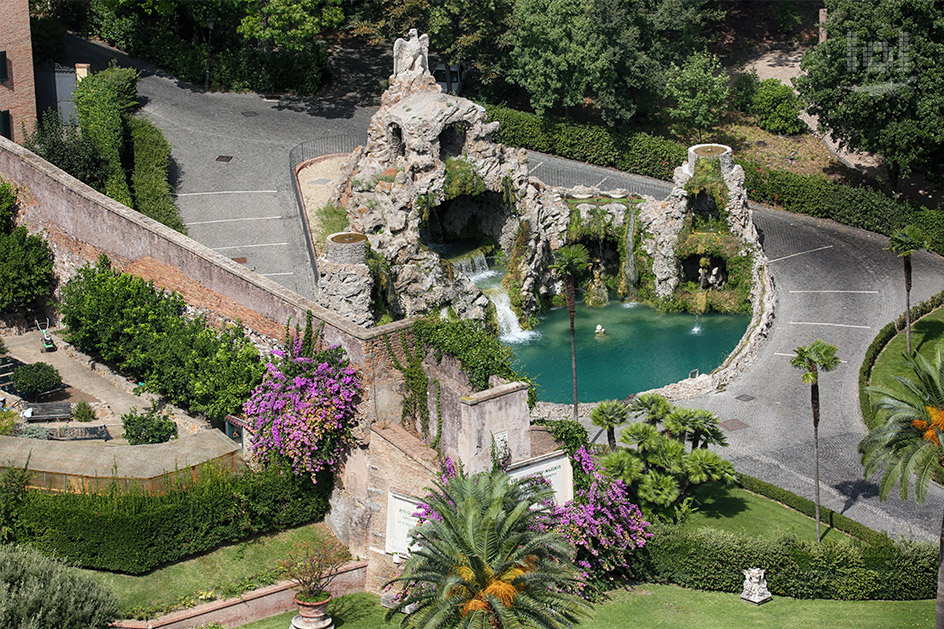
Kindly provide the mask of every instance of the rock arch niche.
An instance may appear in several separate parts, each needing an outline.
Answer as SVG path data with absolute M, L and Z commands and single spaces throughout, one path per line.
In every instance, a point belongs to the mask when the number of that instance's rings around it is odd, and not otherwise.
M 510 255 L 524 226 L 556 223 L 547 216 L 567 216 L 567 207 L 538 180 L 530 178 L 526 152 L 493 142 L 491 138 L 499 123 L 488 121 L 484 108 L 466 99 L 443 93 L 422 59 L 397 60 L 394 73 L 368 128 L 368 143 L 354 151 L 344 164 L 341 180 L 332 201 L 346 210 L 350 230 L 365 235 L 370 243 L 368 264 L 372 272 L 372 286 L 383 285 L 385 298 L 396 301 L 378 309 L 405 317 L 450 309 L 462 318 L 485 320 L 490 312 L 488 299 L 440 246 L 466 242 L 467 246 Z M 525 265 L 537 256 L 550 261 L 551 239 L 544 230 L 535 230 Z M 534 312 L 539 303 L 535 288 L 521 303 Z M 335 308 L 338 295 L 323 289 L 323 304 Z

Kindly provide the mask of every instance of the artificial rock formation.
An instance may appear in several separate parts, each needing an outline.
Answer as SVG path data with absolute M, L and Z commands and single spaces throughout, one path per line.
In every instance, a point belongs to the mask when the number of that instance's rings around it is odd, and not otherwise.
M 551 260 L 551 249 L 563 244 L 546 229 L 567 215 L 566 207 L 538 181 L 529 178 L 527 153 L 495 143 L 490 139 L 499 123 L 488 122 L 484 108 L 468 100 L 443 93 L 423 61 L 422 37 L 416 39 L 411 31 L 410 41 L 400 40 L 395 74 L 390 77 L 390 88 L 383 94 L 381 107 L 370 122 L 367 146 L 357 149 L 344 164 L 342 179 L 333 201 L 346 208 L 351 229 L 367 236 L 372 250 L 386 260 L 397 304 L 390 304 L 398 315 L 409 316 L 432 312 L 449 305 L 461 317 L 484 320 L 489 301 L 467 276 L 457 272 L 424 242 L 423 236 L 431 210 L 445 203 L 446 158 L 463 159 L 484 183 L 485 190 L 510 201 L 500 208 L 476 213 L 474 197 L 455 198 L 444 223 L 455 233 L 474 220 L 476 229 L 496 241 L 506 253 L 510 251 L 523 223 L 530 227 L 527 266 L 546 266 Z M 534 278 L 527 278 L 525 311 L 537 310 Z M 411 42 L 421 49 L 415 57 Z
M 674 171 L 672 192 L 665 200 L 659 201 L 652 199 L 643 204 L 639 218 L 646 235 L 642 240 L 641 247 L 652 260 L 652 271 L 655 278 L 655 295 L 662 299 L 670 298 L 680 283 L 679 264 L 675 253 L 679 235 L 685 223 L 686 214 L 689 210 L 689 196 L 686 185 L 694 174 L 695 162 L 699 159 L 719 159 L 720 171 L 726 187 L 728 201 L 724 208 L 730 233 L 739 238 L 744 244 L 741 254 L 750 250 L 754 255 L 754 266 L 766 265 L 766 260 L 759 245 L 759 237 L 754 226 L 745 188 L 743 168 L 733 163 L 730 148 L 720 145 L 696 145 L 689 150 L 689 160 Z M 715 149 L 710 155 L 700 155 L 697 150 L 703 146 Z

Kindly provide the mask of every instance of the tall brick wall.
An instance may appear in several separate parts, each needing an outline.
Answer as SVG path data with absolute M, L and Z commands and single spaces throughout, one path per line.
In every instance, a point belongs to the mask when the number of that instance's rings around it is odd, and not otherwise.
M 101 194 L 22 147 L 0 137 L 0 177 L 12 181 L 18 188 L 19 212 L 17 220 L 34 233 L 43 232 L 54 253 L 54 269 L 60 286 L 69 280 L 82 265 L 95 262 L 102 253 L 108 255 L 116 269 L 129 272 L 154 282 L 155 286 L 179 292 L 189 304 L 216 315 L 223 320 L 238 320 L 250 330 L 277 340 L 283 338 L 286 321 L 304 322 L 306 310 L 312 310 L 316 325 L 324 322 L 323 339 L 329 345 L 341 345 L 361 372 L 367 390 L 362 407 L 365 423 L 361 432 L 365 436 L 371 421 L 399 416 L 401 374 L 392 368 L 382 336 L 387 333 L 408 328 L 412 322 L 402 321 L 371 329 L 356 326 L 318 305 L 179 233 Z M 380 392 L 380 399 L 374 397 L 374 391 Z
M 29 11 L 28 0 L 0 0 L 0 50 L 6 51 L 8 80 L 0 84 L 0 111 L 9 110 L 11 115 L 13 138 L 16 142 L 23 142 L 23 125 L 29 132 L 33 129 L 37 115 L 35 97 L 34 75 L 30 35 Z

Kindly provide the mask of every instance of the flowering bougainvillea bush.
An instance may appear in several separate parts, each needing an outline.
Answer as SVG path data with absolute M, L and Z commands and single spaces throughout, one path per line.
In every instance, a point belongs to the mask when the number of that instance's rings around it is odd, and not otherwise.
M 262 465 L 285 461 L 298 476 L 309 476 L 315 483 L 321 471 L 336 471 L 353 440 L 352 434 L 361 388 L 356 371 L 352 368 L 340 347 L 334 347 L 316 353 L 308 349 L 309 344 L 297 335 L 288 345 L 287 351 L 274 353 L 279 359 L 267 363 L 265 377 L 242 407 L 256 434 L 251 449 Z
M 576 485 L 575 498 L 556 508 L 552 516 L 551 525 L 573 544 L 576 550 L 575 564 L 583 570 L 582 594 L 589 599 L 597 599 L 621 581 L 634 576 L 632 562 L 637 550 L 641 548 L 652 535 L 645 530 L 650 525 L 643 517 L 637 505 L 631 503 L 626 485 L 621 480 L 608 477 L 584 446 L 574 453 L 574 466 Z

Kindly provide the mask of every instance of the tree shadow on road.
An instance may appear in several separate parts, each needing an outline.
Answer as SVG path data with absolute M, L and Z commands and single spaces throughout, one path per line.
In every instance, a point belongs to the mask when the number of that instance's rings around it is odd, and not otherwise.
M 316 96 L 309 97 L 283 95 L 275 109 L 305 112 L 313 116 L 331 119 L 352 117 L 358 108 L 373 107 L 380 105 L 380 96 L 386 88 L 393 64 L 392 49 L 388 46 L 382 46 L 353 42 L 345 46 L 336 45 L 331 47 L 327 70 L 328 76 L 326 83 Z
M 873 499 L 879 495 L 878 485 L 871 481 L 864 479 L 857 479 L 855 480 L 843 481 L 832 486 L 840 492 L 845 499 L 843 506 L 838 512 L 843 514 L 857 502 L 861 499 Z

